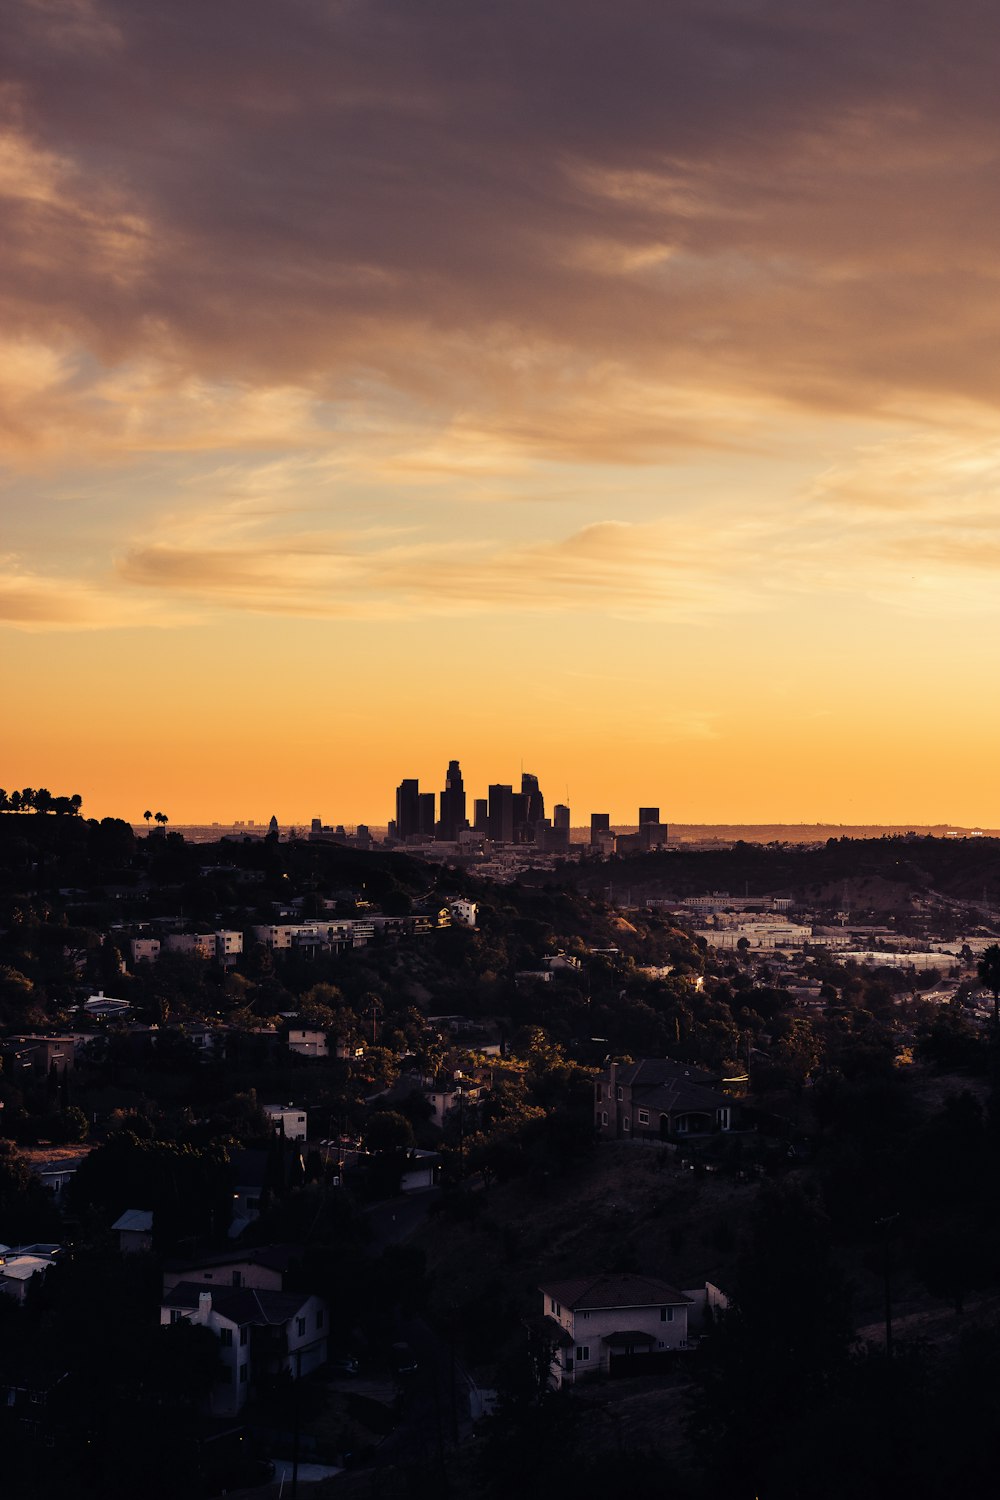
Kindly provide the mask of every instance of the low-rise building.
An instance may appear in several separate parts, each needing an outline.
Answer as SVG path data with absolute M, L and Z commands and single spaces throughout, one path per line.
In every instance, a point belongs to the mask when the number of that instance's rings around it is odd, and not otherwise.
M 306 1110 L 293 1105 L 266 1104 L 262 1106 L 264 1112 L 275 1128 L 281 1130 L 287 1140 L 306 1140 L 308 1133 L 308 1119 Z
M 315 1295 L 234 1286 L 206 1289 L 200 1282 L 179 1281 L 164 1294 L 160 1312 L 161 1326 L 184 1320 L 209 1329 L 217 1339 L 223 1372 L 212 1391 L 211 1411 L 218 1415 L 236 1415 L 264 1378 L 286 1374 L 295 1380 L 318 1368 L 327 1358 L 328 1316 L 325 1303 Z
M 289 1027 L 287 1044 L 290 1051 L 301 1056 L 325 1058 L 330 1054 L 326 1032 L 319 1029 L 296 1027 Z
M 153 1244 L 153 1211 L 137 1209 L 127 1209 L 112 1226 L 112 1231 L 118 1234 L 119 1250 L 123 1253 L 139 1253 L 151 1251 Z
M 733 1129 L 738 1107 L 735 1099 L 717 1089 L 718 1077 L 685 1064 L 666 1059 L 644 1059 L 628 1064 L 612 1061 L 595 1082 L 595 1124 L 600 1136 L 606 1139 L 665 1140 L 677 1135 L 704 1134 Z
M 692 1300 L 685 1293 L 656 1278 L 624 1273 L 610 1273 L 545 1283 L 542 1287 L 544 1331 L 551 1341 L 552 1356 L 550 1380 L 555 1389 L 589 1375 L 616 1373 L 616 1366 L 640 1357 L 688 1348 L 688 1311 Z
M 161 943 L 159 938 L 151 936 L 132 937 L 129 941 L 129 948 L 133 967 L 140 963 L 154 963 L 158 960 L 161 949 Z

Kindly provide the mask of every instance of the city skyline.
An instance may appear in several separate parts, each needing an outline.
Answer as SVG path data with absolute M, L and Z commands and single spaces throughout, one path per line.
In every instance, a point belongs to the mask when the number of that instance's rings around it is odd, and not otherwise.
M 676 822 L 1000 825 L 995 759 L 1000 708 L 984 688 L 1000 668 L 997 514 L 996 94 L 992 65 L 1000 20 L 973 6 L 748 3 L 447 0 L 433 7 L 179 0 L 160 8 L 118 0 L 25 1 L 6 15 L 0 115 L 0 509 L 0 686 L 6 706 L 3 783 L 79 790 L 87 814 L 140 816 L 151 800 L 179 823 L 268 816 L 376 821 L 403 762 L 437 792 L 450 747 L 461 744 L 467 784 L 486 789 L 499 765 L 530 764 L 544 786 L 623 821 L 650 797 Z

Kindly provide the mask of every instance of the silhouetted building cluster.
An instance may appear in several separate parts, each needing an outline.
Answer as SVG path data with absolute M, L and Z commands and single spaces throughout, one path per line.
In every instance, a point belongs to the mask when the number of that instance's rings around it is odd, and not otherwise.
M 561 803 L 554 805 L 551 818 L 546 816 L 545 799 L 536 775 L 524 771 L 518 791 L 512 784 L 490 784 L 487 797 L 473 798 L 470 823 L 463 779 L 457 759 L 448 763 L 444 789 L 438 794 L 421 791 L 417 778 L 403 779 L 396 790 L 396 814 L 388 829 L 389 840 L 415 844 L 435 840 L 462 845 L 484 840 L 500 845 L 533 845 L 547 853 L 567 853 L 570 846 L 570 807 Z M 667 825 L 661 822 L 659 808 L 639 808 L 639 825 L 637 833 L 616 835 L 611 827 L 609 813 L 593 813 L 591 817 L 590 847 L 595 853 L 634 852 L 661 847 L 667 843 Z

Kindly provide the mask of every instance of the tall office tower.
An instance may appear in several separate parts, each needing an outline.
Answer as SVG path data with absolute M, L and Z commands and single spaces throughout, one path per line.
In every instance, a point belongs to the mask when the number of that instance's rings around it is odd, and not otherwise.
M 436 795 L 432 791 L 418 794 L 418 833 L 422 839 L 433 839 L 435 831 L 436 805 Z
M 667 844 L 668 832 L 667 825 L 660 821 L 660 808 L 639 808 L 638 848 L 642 850 L 661 848 Z
M 396 790 L 396 837 L 403 841 L 419 832 L 419 783 L 417 779 L 404 779 Z
M 600 836 L 610 832 L 610 815 L 606 813 L 591 813 L 590 838 L 591 846 L 600 843 Z
M 536 824 L 545 818 L 545 810 L 544 797 L 540 790 L 537 777 L 528 773 L 522 773 L 521 782 L 521 794 L 528 796 L 527 822 L 532 825 Z
M 476 798 L 474 802 L 474 818 L 473 823 L 474 831 L 488 835 L 488 802 L 486 798 Z
M 568 853 L 570 845 L 570 808 L 563 804 L 556 804 L 553 809 L 553 826 L 546 839 L 546 845 L 550 851 L 558 853 Z
M 518 843 L 525 843 L 532 841 L 532 828 L 528 821 L 529 795 L 522 792 L 512 792 L 512 813 L 513 835 L 514 841 Z
M 489 786 L 488 805 L 488 829 L 489 837 L 496 842 L 512 843 L 514 835 L 514 823 L 513 819 L 514 803 L 513 789 L 511 785 L 493 784 Z
M 452 842 L 457 839 L 459 831 L 466 825 L 466 800 L 464 786 L 458 760 L 451 760 L 448 766 L 445 786 L 440 795 L 440 815 L 439 836 L 444 840 Z

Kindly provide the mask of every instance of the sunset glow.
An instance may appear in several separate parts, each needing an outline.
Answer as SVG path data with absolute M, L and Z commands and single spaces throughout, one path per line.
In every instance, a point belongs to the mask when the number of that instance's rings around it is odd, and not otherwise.
M 402 776 L 436 787 L 457 755 L 472 796 L 529 768 L 580 822 L 596 807 L 633 822 L 640 802 L 658 804 L 669 822 L 941 822 L 1000 826 L 996 773 L 1000 514 L 996 18 L 969 4 L 791 6 L 766 0 L 601 1 L 214 0 L 25 0 L 8 8 L 0 83 L 0 621 L 3 625 L 4 783 L 82 792 L 85 814 L 137 818 L 153 803 L 177 822 L 247 818 L 385 823 Z

